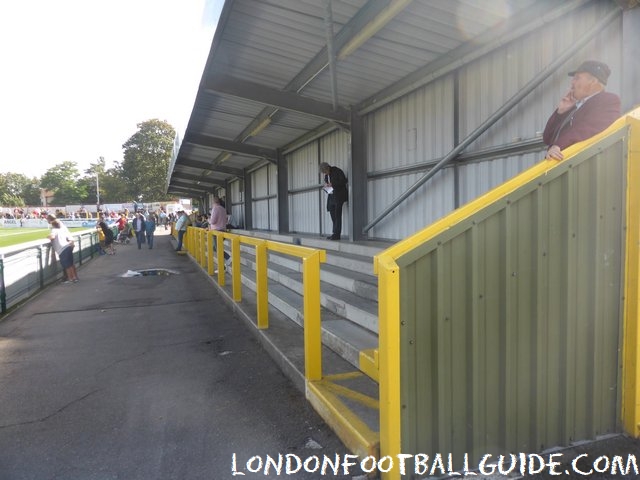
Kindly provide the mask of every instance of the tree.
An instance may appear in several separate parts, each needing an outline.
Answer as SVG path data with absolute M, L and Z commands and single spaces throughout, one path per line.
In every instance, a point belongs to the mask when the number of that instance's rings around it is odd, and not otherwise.
M 124 159 L 121 166 L 121 174 L 128 189 L 128 199 L 152 201 L 163 201 L 169 198 L 165 192 L 169 164 L 171 157 L 175 135 L 175 130 L 168 122 L 153 119 L 138 124 L 138 131 L 123 144 L 124 154 Z
M 33 177 L 23 188 L 22 193 L 22 198 L 24 199 L 25 205 L 34 206 L 40 206 L 42 203 L 41 194 L 40 181 L 37 177 Z
M 119 162 L 115 162 L 115 166 L 105 171 L 103 175 L 100 178 L 100 197 L 102 203 L 120 203 L 132 198 L 126 183 L 124 180 Z
M 83 185 L 79 182 L 80 174 L 75 162 L 66 161 L 53 167 L 45 172 L 41 180 L 41 187 L 54 192 L 54 203 L 59 205 L 76 204 L 81 204 L 85 202 L 88 197 L 87 186 Z
M 36 178 L 29 179 L 26 175 L 14 173 L 5 173 L 0 175 L 0 204 L 10 206 L 22 206 L 29 205 L 36 206 L 40 205 L 40 197 L 39 180 Z

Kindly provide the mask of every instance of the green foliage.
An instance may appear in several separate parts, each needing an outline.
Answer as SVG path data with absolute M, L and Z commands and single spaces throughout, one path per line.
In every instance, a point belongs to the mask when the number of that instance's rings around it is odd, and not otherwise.
M 88 196 L 87 187 L 79 182 L 80 176 L 77 166 L 75 162 L 66 161 L 53 167 L 45 172 L 41 180 L 41 187 L 54 192 L 54 203 L 60 205 L 79 203 L 83 203 Z
M 40 197 L 39 180 L 36 178 L 29 179 L 26 175 L 14 173 L 0 173 L 0 204 L 8 206 L 40 205 Z
M 123 145 L 124 153 L 124 159 L 121 166 L 121 173 L 127 187 L 129 198 L 146 201 L 160 201 L 169 199 L 165 192 L 169 164 L 171 157 L 175 132 L 174 128 L 166 122 L 155 119 L 138 124 L 138 131 Z
M 131 198 L 126 183 L 123 179 L 119 165 L 118 163 L 115 167 L 107 170 L 100 177 L 100 195 L 101 203 L 118 203 L 127 201 Z

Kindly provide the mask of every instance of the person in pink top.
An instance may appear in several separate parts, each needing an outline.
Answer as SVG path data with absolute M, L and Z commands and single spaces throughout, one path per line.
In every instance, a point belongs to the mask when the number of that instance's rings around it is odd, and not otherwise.
M 213 205 L 210 216 L 209 221 L 209 229 L 219 231 L 227 231 L 227 224 L 228 216 L 226 210 L 224 206 L 222 206 L 221 201 L 218 197 L 213 197 Z M 227 267 L 231 264 L 230 259 L 228 252 L 224 252 L 225 263 Z M 214 251 L 216 251 L 218 242 L 214 241 Z

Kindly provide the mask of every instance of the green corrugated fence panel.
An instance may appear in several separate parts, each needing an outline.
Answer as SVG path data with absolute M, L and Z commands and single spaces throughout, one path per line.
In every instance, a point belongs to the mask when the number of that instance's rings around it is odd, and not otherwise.
M 451 453 L 460 460 L 465 452 L 478 461 L 483 455 L 513 452 L 534 452 L 619 431 L 619 344 L 622 309 L 623 241 L 625 206 L 625 130 L 549 170 L 548 174 L 522 187 L 502 202 L 497 202 L 397 260 L 401 268 L 401 343 L 402 453 Z

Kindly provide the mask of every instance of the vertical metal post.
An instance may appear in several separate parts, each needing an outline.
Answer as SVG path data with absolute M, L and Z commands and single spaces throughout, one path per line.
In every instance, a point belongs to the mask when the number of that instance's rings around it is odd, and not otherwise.
M 0 253 L 0 311 L 4 314 L 7 310 L 6 295 L 6 291 L 4 277 L 4 255 Z
M 79 265 L 82 265 L 82 237 L 80 236 L 77 237 L 78 245 L 78 261 Z
M 399 268 L 393 259 L 386 256 L 377 257 L 377 265 L 379 302 L 378 306 L 379 316 L 379 368 L 380 424 L 380 454 L 394 456 L 401 453 L 401 436 L 400 359 L 400 287 Z M 381 475 L 384 480 L 400 480 L 399 470 L 395 468 L 390 472 Z
M 624 333 L 622 351 L 623 355 L 622 364 L 622 378 L 623 386 L 621 419 L 625 433 L 635 437 L 640 437 L 640 284 L 640 227 L 640 191 L 636 186 L 640 178 L 640 121 L 629 117 L 627 121 L 630 125 L 627 166 L 626 219 L 627 223 L 625 243 L 625 259 L 623 329 Z
M 222 286 L 226 284 L 225 274 L 224 249 L 224 233 L 220 232 L 216 236 L 216 241 L 218 273 L 218 284 Z
M 268 277 L 267 268 L 268 260 L 267 243 L 266 241 L 256 246 L 256 283 L 257 305 L 257 327 L 260 329 L 265 329 L 269 327 L 268 312 Z
M 235 235 L 231 237 L 231 258 L 232 282 L 233 300 L 239 303 L 242 299 L 241 273 L 240 270 L 240 241 L 239 237 Z
M 207 269 L 208 275 L 213 275 L 215 270 L 214 257 L 214 248 L 213 248 L 216 238 L 211 230 L 207 234 L 207 242 L 206 246 L 207 250 Z
M 318 381 L 322 379 L 322 356 L 320 288 L 320 252 L 315 253 L 303 259 L 303 285 L 304 297 L 303 301 L 304 323 L 305 377 L 307 381 Z
M 37 253 L 38 263 L 38 267 L 39 285 L 40 289 L 44 288 L 44 275 L 43 254 L 43 250 L 44 246 L 42 245 L 41 244 L 38 248 Z

